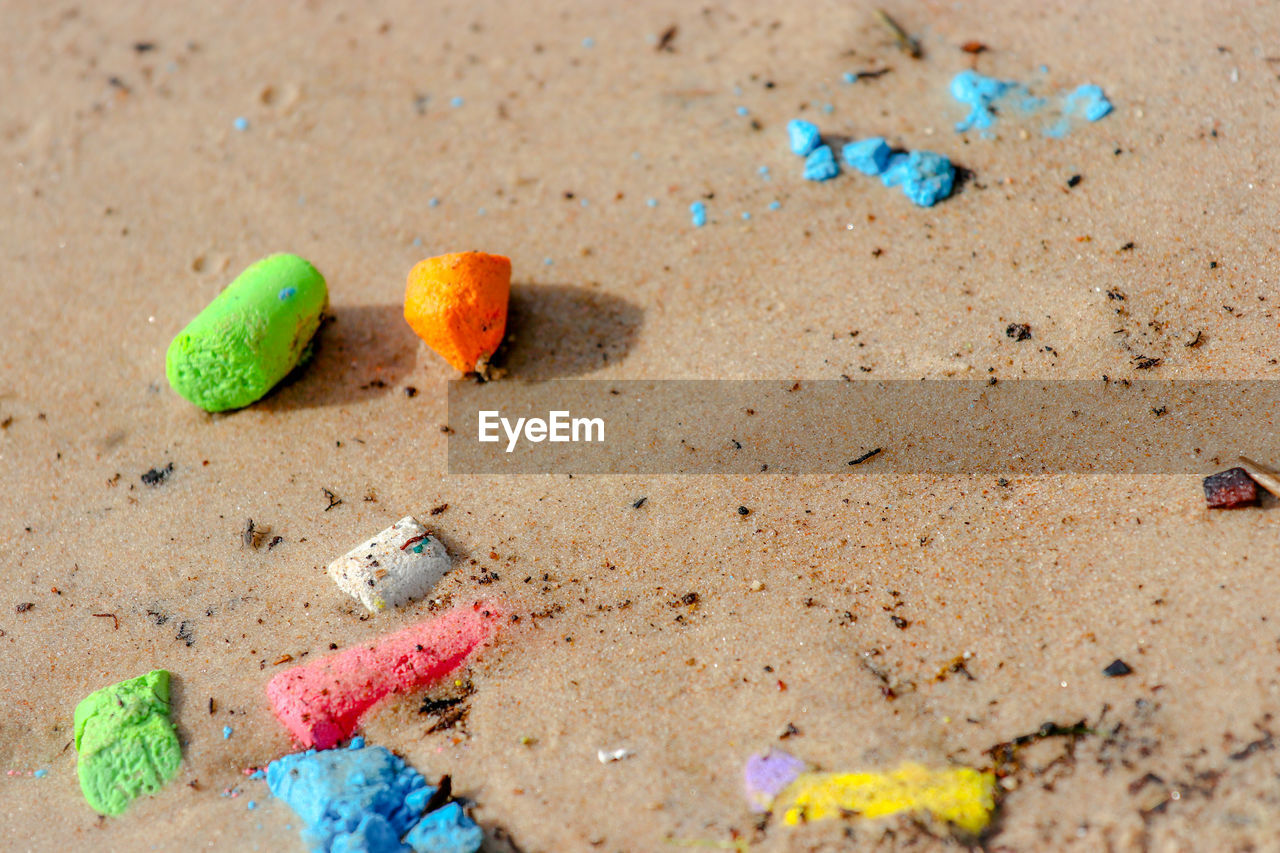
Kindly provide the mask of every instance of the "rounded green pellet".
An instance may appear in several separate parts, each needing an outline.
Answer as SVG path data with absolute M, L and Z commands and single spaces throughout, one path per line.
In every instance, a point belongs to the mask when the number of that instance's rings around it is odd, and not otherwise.
M 301 361 L 329 303 L 325 279 L 309 262 L 293 254 L 275 254 L 250 265 L 174 338 L 165 357 L 168 382 L 179 395 L 210 413 L 240 408 L 259 400 Z

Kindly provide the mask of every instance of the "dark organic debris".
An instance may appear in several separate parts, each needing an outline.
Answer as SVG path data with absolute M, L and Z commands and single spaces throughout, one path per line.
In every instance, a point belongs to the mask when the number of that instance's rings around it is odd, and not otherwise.
M 877 447 L 858 456 L 847 463 L 851 466 L 858 465 L 874 457 L 882 452 L 882 448 Z
M 1028 324 L 1022 323 L 1010 323 L 1005 330 L 1006 337 L 1018 342 L 1029 340 L 1032 336 L 1031 328 Z
M 161 468 L 153 468 L 142 474 L 140 479 L 143 484 L 154 487 L 166 481 L 172 473 L 175 465 L 171 462 Z
M 678 25 L 672 24 L 661 33 L 655 46 L 655 50 L 659 51 L 674 52 L 674 41 L 678 33 Z

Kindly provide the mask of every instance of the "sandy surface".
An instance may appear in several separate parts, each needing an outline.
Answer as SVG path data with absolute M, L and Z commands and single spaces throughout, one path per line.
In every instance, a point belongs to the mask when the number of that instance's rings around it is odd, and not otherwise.
M 419 346 L 399 316 L 405 273 L 421 256 L 472 248 L 508 254 L 515 264 L 512 375 L 527 378 L 863 378 L 1097 377 L 1134 375 L 1135 356 L 1162 357 L 1154 377 L 1275 377 L 1277 73 L 1280 9 L 1268 3 L 894 3 L 889 9 L 923 40 L 922 61 L 901 55 L 861 3 L 437 3 L 0 3 L 0 290 L 1 677 L 0 834 L 11 849 L 300 850 L 294 815 L 241 773 L 291 749 L 262 692 L 279 659 L 359 641 L 423 617 L 428 603 L 364 620 L 322 573 L 327 562 L 405 514 L 426 515 L 459 560 L 439 590 L 448 601 L 497 596 L 523 618 L 459 679 L 473 688 L 463 722 L 434 734 L 416 695 L 386 705 L 365 728 L 432 778 L 448 772 L 488 832 L 528 851 L 682 849 L 678 843 L 749 841 L 753 851 L 844 849 L 854 838 L 922 850 L 954 843 L 909 824 L 757 825 L 739 792 L 748 754 L 777 745 L 826 770 L 892 766 L 905 759 L 992 766 L 991 748 L 1052 721 L 1089 732 L 1028 745 L 1008 779 L 989 849 L 1277 849 L 1280 762 L 1271 733 L 1279 700 L 1275 507 L 1208 513 L 1197 476 L 926 477 L 464 477 L 445 473 L 445 363 Z M 209 417 L 167 389 L 162 359 L 170 338 L 245 265 L 275 250 L 302 253 L 329 278 L 333 315 L 311 368 L 256 406 Z M 116 819 L 100 821 L 79 796 L 70 730 L 73 705 L 94 688 L 156 667 L 173 671 L 184 763 L 173 785 Z M 784 122 L 813 115 L 827 131 L 940 150 L 975 174 L 953 199 L 927 210 L 863 177 L 810 185 L 784 146 Z M 1056 141 L 1009 117 L 994 140 L 957 136 L 947 81 L 974 61 L 958 45 L 982 40 L 981 71 L 1040 83 L 1047 93 L 1098 82 L 1117 104 L 1113 116 Z M 240 547 L 246 515 L 283 539 L 273 550 Z M 710 192 L 710 225 L 691 229 L 687 204 Z M 892 72 L 847 86 L 841 72 L 888 66 Z M 150 489 L 138 477 L 172 461 L 172 478 Z M 966 651 L 970 676 L 936 676 Z M 634 751 L 620 763 L 597 763 L 600 747 Z M 668 53 L 651 40 L 672 23 L 680 28 Z M 1033 326 L 1029 343 L 1004 336 L 1011 321 Z M 1127 678 L 1101 676 L 1116 657 L 1135 669 Z

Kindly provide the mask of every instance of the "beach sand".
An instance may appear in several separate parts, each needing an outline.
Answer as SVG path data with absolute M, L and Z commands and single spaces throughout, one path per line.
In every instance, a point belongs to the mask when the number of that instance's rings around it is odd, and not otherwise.
M 265 682 L 286 664 L 420 621 L 431 601 L 368 618 L 325 577 L 327 563 L 406 514 L 430 524 L 457 559 L 435 606 L 493 597 L 522 617 L 451 683 L 383 705 L 363 731 L 470 800 L 495 849 L 661 851 L 748 842 L 752 851 L 946 847 L 960 842 L 911 822 L 758 823 L 742 795 L 741 768 L 751 753 L 779 747 L 824 770 L 887 768 L 904 761 L 993 767 L 992 749 L 1052 722 L 1069 729 L 1019 749 L 986 845 L 990 850 L 1277 850 L 1278 557 L 1275 500 L 1241 511 L 1207 511 L 1199 478 L 1235 462 L 1206 459 L 1199 475 L 962 475 L 461 476 L 446 473 L 446 382 L 457 375 L 413 336 L 400 315 L 406 273 L 423 256 L 477 248 L 512 258 L 511 378 L 1012 379 L 1134 377 L 1136 357 L 1163 359 L 1146 378 L 1276 378 L 1278 7 L 1262 3 L 898 3 L 885 7 L 922 42 L 923 58 L 907 58 L 862 3 L 107 3 L 7 1 L 0 15 L 0 293 L 4 303 L 0 342 L 0 578 L 0 837 L 19 850 L 301 850 L 296 815 L 243 773 L 294 749 L 266 703 Z M 256 405 L 227 415 L 206 415 L 168 389 L 163 358 L 171 338 L 248 263 L 277 250 L 302 254 L 327 276 L 333 307 L 311 365 Z M 155 668 L 171 670 L 184 761 L 174 782 L 119 817 L 100 820 L 79 795 L 71 730 L 73 706 L 93 689 Z M 785 144 L 785 123 L 800 114 L 832 133 L 942 152 L 974 174 L 953 198 L 926 210 L 863 175 L 810 184 Z M 947 93 L 952 75 L 972 66 L 1055 94 L 1096 82 L 1116 104 L 1113 115 L 1054 140 L 1033 120 L 1001 115 L 992 140 L 952 130 L 965 111 Z M 465 694 L 465 718 L 438 732 L 422 698 Z M 245 549 L 240 530 L 250 516 L 280 544 Z M 693 229 L 687 207 L 702 197 L 711 221 Z M 885 75 L 846 85 L 843 72 L 889 67 Z M 172 475 L 152 488 L 139 475 L 172 462 Z M 602 765 L 596 750 L 622 748 L 632 756 Z M 1009 323 L 1029 323 L 1031 341 L 1005 336 Z M 1117 658 L 1134 670 L 1120 679 L 1101 674 Z

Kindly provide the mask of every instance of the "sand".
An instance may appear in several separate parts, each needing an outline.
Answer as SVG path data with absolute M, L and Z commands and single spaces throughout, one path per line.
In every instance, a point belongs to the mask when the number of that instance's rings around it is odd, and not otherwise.
M 475 248 L 513 258 L 512 378 L 866 378 L 1090 378 L 1135 375 L 1135 357 L 1162 358 L 1156 378 L 1276 378 L 1276 47 L 1280 10 L 1260 3 L 890 4 L 926 49 L 919 62 L 900 54 L 865 4 L 505 3 L 7 3 L 0 26 L 0 296 L 1 647 L 0 832 L 10 850 L 300 850 L 296 818 L 244 772 L 292 749 L 265 702 L 264 684 L 285 663 L 414 623 L 433 609 L 429 601 L 368 618 L 325 577 L 325 564 L 409 513 L 426 519 L 460 562 L 437 590 L 442 604 L 497 596 L 524 617 L 436 698 L 468 690 L 465 718 L 437 732 L 419 694 L 392 702 L 366 721 L 365 734 L 469 799 L 497 849 L 652 851 L 747 840 L 756 851 L 842 850 L 857 842 L 931 850 L 955 843 L 910 824 L 757 825 L 741 792 L 741 766 L 751 752 L 779 746 L 825 770 L 892 767 L 905 760 L 992 767 L 990 749 L 1051 722 L 1088 729 L 1021 749 L 988 849 L 1277 849 L 1277 536 L 1275 507 L 1208 512 L 1198 480 L 1233 460 L 1204 460 L 1204 472 L 1162 476 L 714 476 L 450 476 L 445 468 L 448 366 L 421 346 L 399 316 L 406 273 L 422 256 Z M 310 368 L 254 407 L 208 416 L 167 389 L 162 358 L 172 336 L 247 264 L 276 250 L 303 254 L 328 277 L 333 314 Z M 99 820 L 78 794 L 71 710 L 92 689 L 158 667 L 171 670 L 184 762 L 171 786 L 118 818 Z M 949 155 L 975 175 L 954 198 L 926 210 L 861 176 L 811 185 L 785 146 L 784 123 L 799 114 L 846 136 L 875 134 Z M 1114 115 L 1055 140 L 1010 117 L 995 139 L 956 135 L 947 81 L 974 62 L 981 71 L 1062 90 L 1093 81 L 1116 102 Z M 272 549 L 242 547 L 246 516 L 283 540 Z M 707 227 L 690 227 L 688 203 L 711 192 Z M 892 72 L 847 86 L 842 72 L 889 66 Z M 171 462 L 172 476 L 151 488 L 139 476 Z M 1118 657 L 1135 671 L 1122 679 L 1101 674 Z M 630 749 L 626 760 L 601 765 L 599 749 Z M 1030 324 L 1030 342 L 1005 337 L 1009 323 Z M 975 58 L 958 47 L 972 39 L 991 49 Z M 670 52 L 652 40 L 675 23 Z M 963 653 L 967 672 L 938 678 Z

